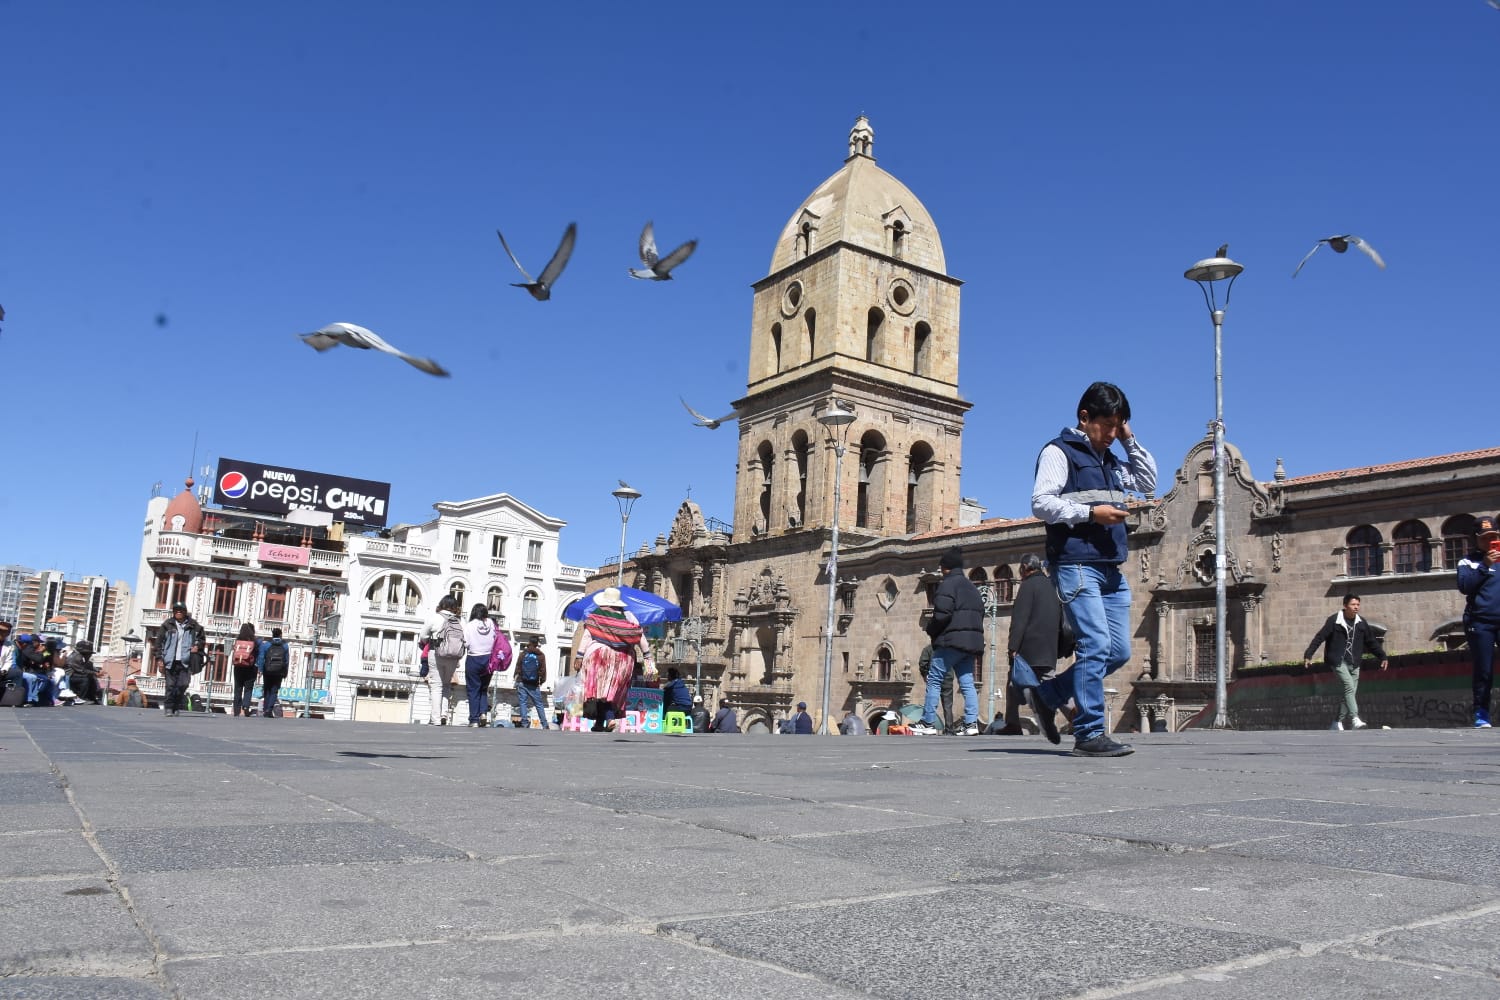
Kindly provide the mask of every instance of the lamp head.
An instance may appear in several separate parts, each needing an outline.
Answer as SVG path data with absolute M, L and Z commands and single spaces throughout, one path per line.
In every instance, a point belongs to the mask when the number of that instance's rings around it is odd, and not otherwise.
M 622 516 L 628 516 L 632 506 L 643 494 L 631 487 L 623 485 L 611 494 L 617 501 Z
M 1235 277 L 1242 272 L 1244 266 L 1226 257 L 1213 257 L 1199 261 L 1183 273 L 1185 277 L 1196 282 L 1208 281 L 1212 282 Z

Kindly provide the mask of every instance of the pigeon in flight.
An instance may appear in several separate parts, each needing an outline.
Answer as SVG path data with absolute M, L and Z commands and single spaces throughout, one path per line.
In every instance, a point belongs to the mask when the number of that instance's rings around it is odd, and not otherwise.
M 336 322 L 312 333 L 298 335 L 309 345 L 321 353 L 341 344 L 352 348 L 377 350 L 398 357 L 422 371 L 435 376 L 448 377 L 450 373 L 432 359 L 414 357 L 394 348 L 368 329 L 350 323 Z
M 1386 264 L 1377 252 L 1364 240 L 1357 236 L 1348 234 L 1329 237 L 1319 240 L 1298 265 L 1292 277 L 1295 278 L 1307 261 L 1322 245 L 1326 244 L 1336 252 L 1341 254 L 1346 252 L 1350 246 L 1356 247 L 1370 257 L 1373 262 L 1381 269 L 1385 269 Z
M 573 251 L 576 238 L 576 223 L 570 223 L 565 232 L 557 249 L 537 279 L 533 280 L 508 246 L 501 232 L 497 228 L 497 234 L 503 247 L 515 266 L 526 279 L 526 283 L 511 283 L 515 287 L 523 287 L 535 300 L 544 301 L 550 298 L 552 287 L 566 265 Z
M 723 423 L 736 418 L 738 413 L 734 412 L 716 419 L 710 418 L 692 408 L 683 398 L 679 397 L 682 404 L 696 420 L 695 425 L 709 429 L 717 429 Z
M 638 279 L 659 281 L 672 280 L 671 271 L 689 257 L 697 246 L 697 240 L 690 240 L 678 247 L 665 257 L 659 258 L 655 241 L 653 223 L 648 220 L 640 236 L 639 253 L 645 269 L 629 269 L 630 275 Z

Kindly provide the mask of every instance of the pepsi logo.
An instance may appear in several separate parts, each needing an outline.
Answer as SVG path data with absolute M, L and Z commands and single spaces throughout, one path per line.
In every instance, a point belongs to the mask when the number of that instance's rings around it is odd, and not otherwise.
M 248 478 L 244 473 L 237 471 L 230 471 L 221 476 L 218 484 L 221 495 L 231 499 L 238 499 L 246 495 L 249 490 L 250 482 Z

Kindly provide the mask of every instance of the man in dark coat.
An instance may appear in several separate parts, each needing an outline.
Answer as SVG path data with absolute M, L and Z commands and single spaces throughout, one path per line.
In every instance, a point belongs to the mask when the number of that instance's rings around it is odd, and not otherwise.
M 79 699 L 98 705 L 103 703 L 103 691 L 98 679 L 98 669 L 92 660 L 94 649 L 90 640 L 84 639 L 76 643 L 67 659 L 67 668 L 69 675 L 69 685 Z
M 925 629 L 931 638 L 933 651 L 928 673 L 923 717 L 912 729 L 918 735 L 937 734 L 936 715 L 943 679 L 952 670 L 965 701 L 962 735 L 978 735 L 978 699 L 973 677 L 975 659 L 984 649 L 984 615 L 982 599 L 976 587 L 962 572 L 964 560 L 961 548 L 953 547 L 940 558 L 940 566 L 943 576 L 933 595 L 932 615 Z
M 1380 659 L 1380 670 L 1387 670 L 1388 662 L 1380 635 L 1358 614 L 1361 602 L 1357 595 L 1350 593 L 1343 598 L 1342 612 L 1331 616 L 1310 643 L 1304 655 L 1304 667 L 1310 666 L 1312 655 L 1320 645 L 1324 647 L 1324 664 L 1336 673 L 1341 683 L 1343 698 L 1339 716 L 1330 727 L 1335 730 L 1366 728 L 1367 724 L 1359 718 L 1356 698 L 1360 665 L 1366 647 Z
M 710 725 L 710 731 L 718 733 L 740 733 L 736 711 L 730 704 L 729 699 L 720 699 L 719 708 Z
M 702 695 L 695 695 L 693 699 L 691 716 L 694 733 L 704 733 L 710 731 L 711 719 L 707 710 L 704 706 Z
M 798 711 L 792 718 L 794 734 L 809 735 L 813 734 L 813 725 L 811 717 L 806 711 L 807 707 L 806 702 L 798 702 L 797 707 Z
M 1052 674 L 1056 667 L 1062 610 L 1055 588 L 1044 572 L 1042 559 L 1034 553 L 1026 553 L 1020 563 L 1022 579 L 1013 604 L 1007 645 L 1010 671 L 1006 695 L 1004 732 L 1015 735 L 1021 733 L 1019 709 L 1024 699 L 1024 689 L 1035 685 Z
M 193 673 L 200 669 L 205 642 L 203 628 L 189 615 L 185 603 L 178 602 L 173 605 L 172 615 L 164 620 L 160 628 L 160 652 L 163 662 L 166 695 L 164 707 L 169 715 L 176 716 L 185 706 L 186 693 Z

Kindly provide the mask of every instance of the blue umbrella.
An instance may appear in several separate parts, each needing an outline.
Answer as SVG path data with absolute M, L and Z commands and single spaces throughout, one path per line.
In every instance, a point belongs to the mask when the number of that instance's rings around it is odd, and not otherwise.
M 664 598 L 654 594 L 622 585 L 618 590 L 627 610 L 643 625 L 680 620 L 682 616 L 680 607 Z M 597 591 L 574 600 L 563 612 L 564 617 L 573 621 L 581 621 L 595 609 L 595 600 L 602 591 Z

